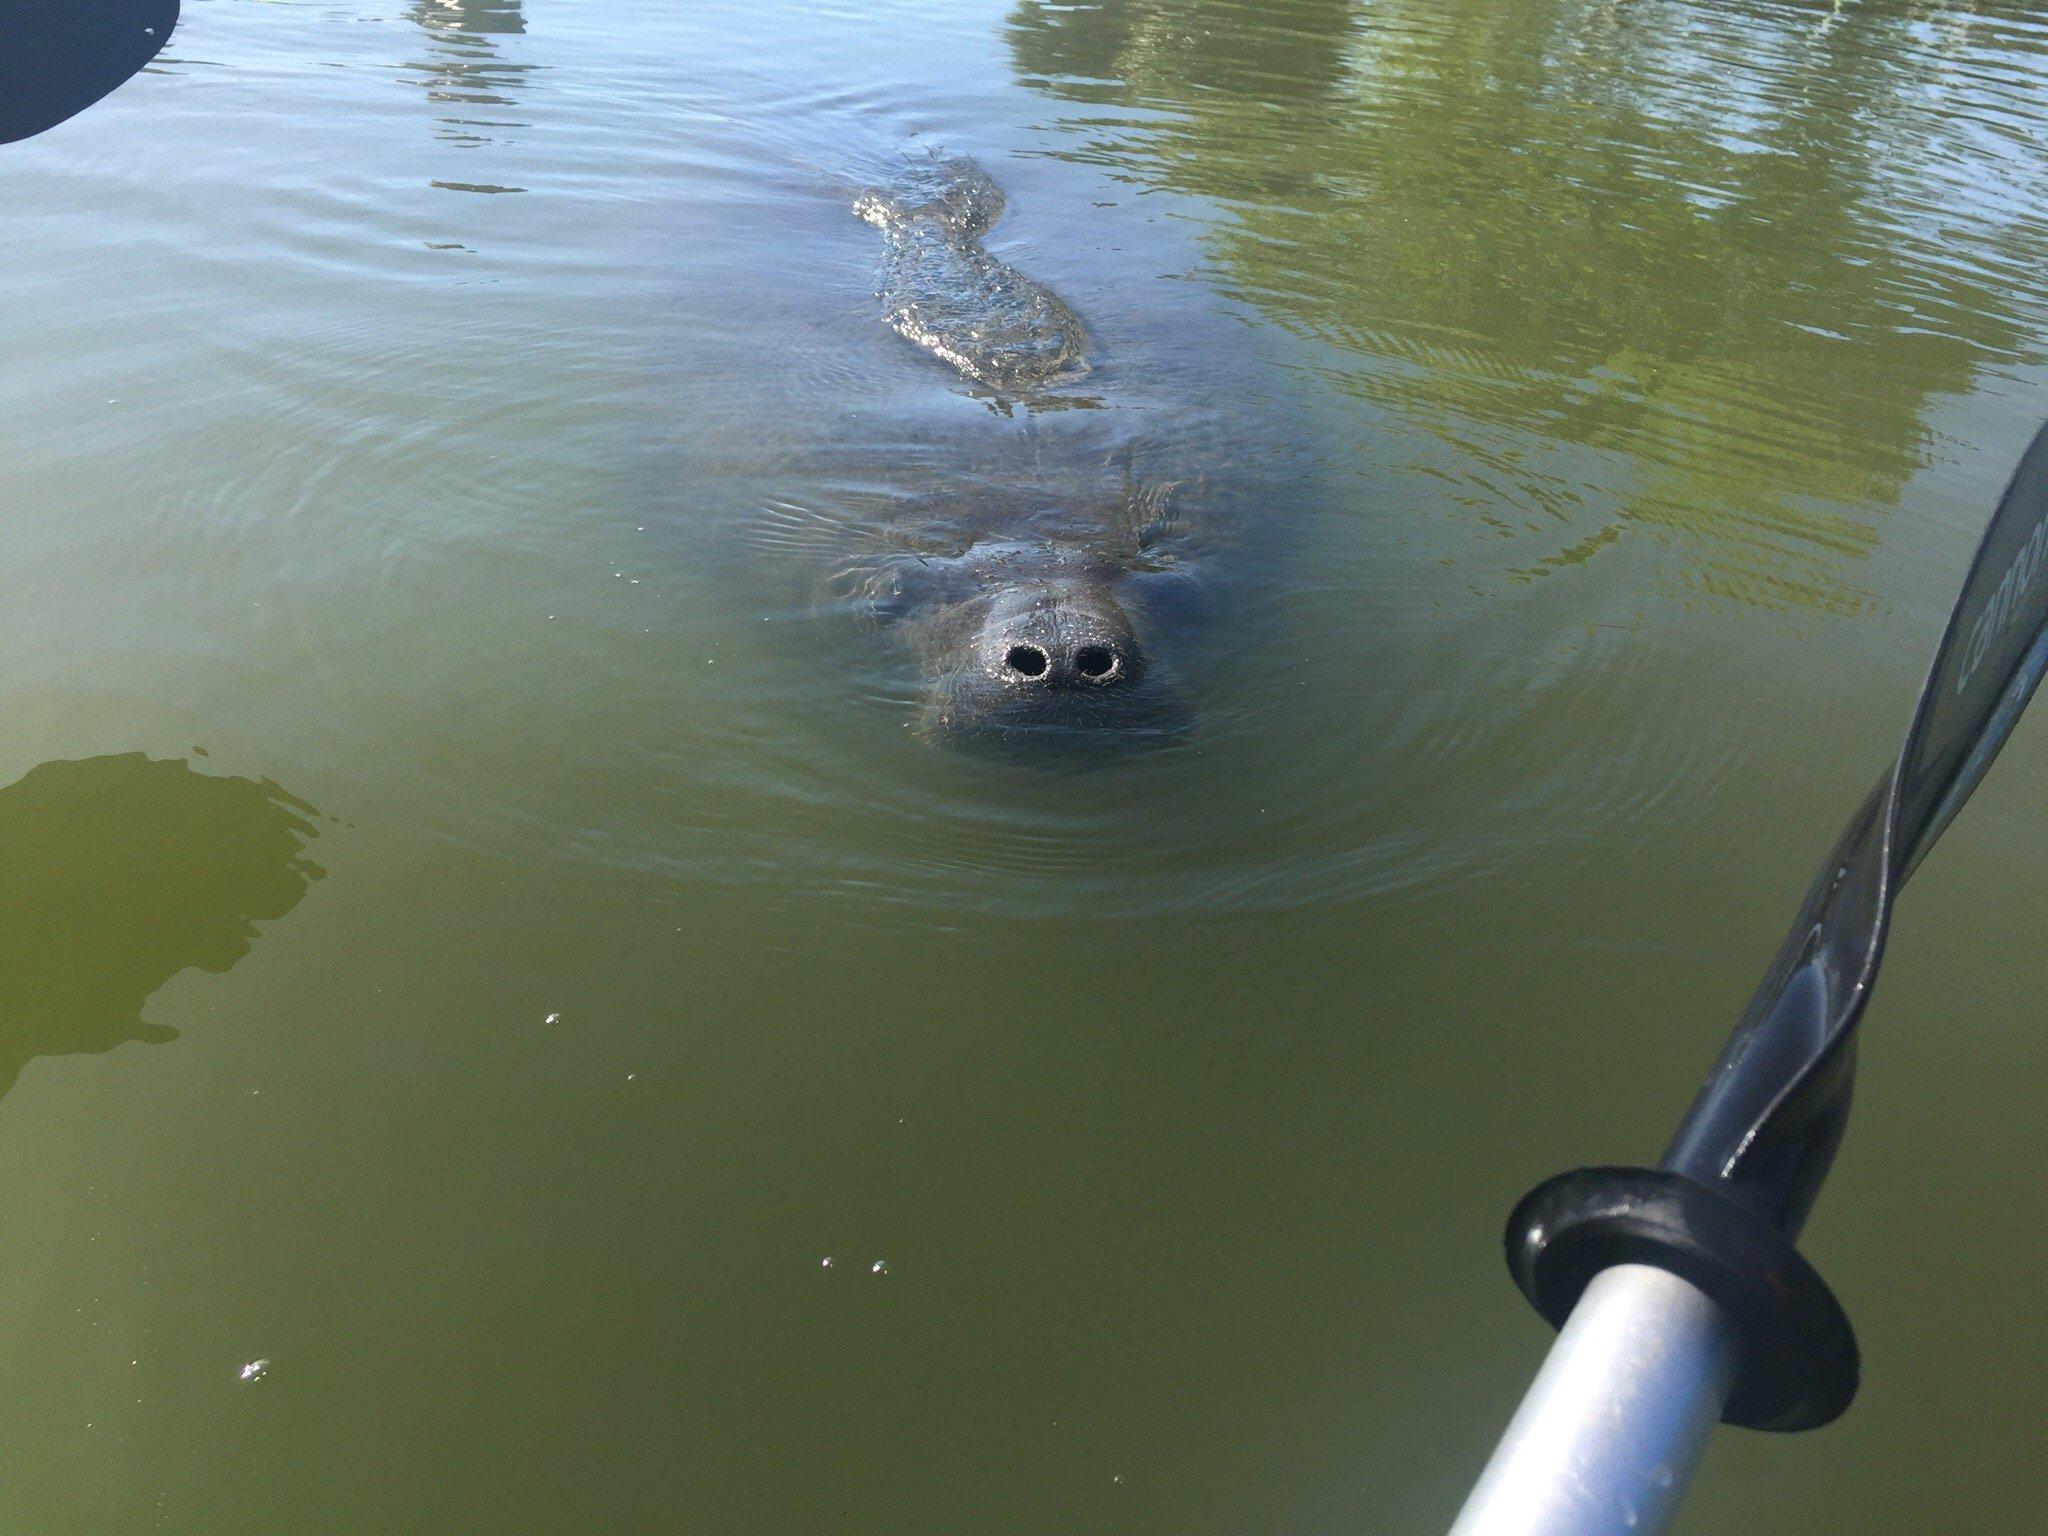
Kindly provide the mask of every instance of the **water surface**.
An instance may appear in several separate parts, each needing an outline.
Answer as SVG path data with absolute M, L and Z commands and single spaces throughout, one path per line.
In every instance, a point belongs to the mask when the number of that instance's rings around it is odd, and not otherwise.
M 1983 518 L 2048 399 L 2042 26 L 2004 6 L 1166 0 L 991 6 L 193 0 L 159 63 L 71 124 L 1 152 L 0 932 L 0 1406 L 11 1429 L 0 1525 L 30 1531 L 1256 1532 L 1426 1530 L 1447 1521 L 1545 1343 L 1499 1266 L 1497 1231 L 1516 1195 L 1564 1165 L 1652 1156 L 1777 943 L 1817 860 L 1891 751 Z M 1689 1514 L 1690 1531 L 2024 1528 L 2044 1501 L 2040 1224 L 2024 1207 L 2043 1154 L 2038 934 L 2048 754 L 2029 725 L 1907 894 L 1870 1029 L 1855 1126 L 1807 1241 L 1864 1334 L 1864 1397 L 1822 1436 L 1718 1439 Z M 869 527 L 917 506 L 1102 499 L 1130 483 L 1198 485 L 1206 621 L 1172 660 L 1197 723 L 1171 748 L 1103 762 L 993 763 L 918 738 L 914 665 L 821 595 Z M 884 326 L 858 188 L 928 149 L 975 156 L 1008 193 L 989 247 L 1074 307 L 1092 366 L 1054 400 L 1010 402 L 952 376 Z

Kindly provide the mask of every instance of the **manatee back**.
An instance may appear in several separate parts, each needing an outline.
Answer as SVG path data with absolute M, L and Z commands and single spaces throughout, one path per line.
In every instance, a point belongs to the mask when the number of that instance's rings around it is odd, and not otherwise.
M 865 190 L 855 204 L 858 215 L 884 229 L 922 219 L 938 221 L 961 238 L 976 238 L 985 232 L 1003 212 L 1005 201 L 1000 188 L 979 164 L 970 158 L 932 155 L 910 160 L 888 183 Z
M 986 172 L 969 158 L 933 156 L 910 162 L 892 184 L 865 191 L 855 203 L 856 214 L 883 230 L 884 254 L 878 290 L 891 328 L 977 382 L 1004 392 L 1024 392 L 1081 372 L 1086 335 L 1077 316 L 1055 293 L 987 251 L 981 238 L 1004 208 L 1003 194 Z

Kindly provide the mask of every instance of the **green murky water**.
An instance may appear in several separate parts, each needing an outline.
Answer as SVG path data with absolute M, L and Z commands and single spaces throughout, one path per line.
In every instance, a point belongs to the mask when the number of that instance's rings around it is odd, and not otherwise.
M 1567 1164 L 1654 1155 L 1787 923 L 1815 863 L 1890 751 L 1983 517 L 2048 399 L 2048 30 L 2013 6 L 1344 1 L 864 6 L 193 0 L 160 66 L 71 124 L 0 155 L 0 1313 L 1 1527 L 32 1532 L 1414 1532 L 1447 1522 L 1546 1341 L 1500 1269 L 1498 1225 L 1521 1190 Z M 1815 1437 L 1717 1439 L 1688 1517 L 1691 1532 L 2025 1529 L 2043 1502 L 2041 877 L 2048 740 L 2030 724 L 1908 892 L 1869 1032 L 1855 1125 L 1807 1243 L 1862 1327 L 1867 1385 L 1847 1420 Z M 910 661 L 812 599 L 863 508 L 1016 484 L 1053 499 L 1198 472 L 1212 483 L 1213 611 L 1177 665 L 1197 728 L 1173 749 L 1094 765 L 989 762 L 918 740 Z M 1069 409 L 1002 412 L 885 329 L 849 188 L 926 147 L 977 156 L 1010 194 L 991 247 L 1074 306 L 1097 354 Z

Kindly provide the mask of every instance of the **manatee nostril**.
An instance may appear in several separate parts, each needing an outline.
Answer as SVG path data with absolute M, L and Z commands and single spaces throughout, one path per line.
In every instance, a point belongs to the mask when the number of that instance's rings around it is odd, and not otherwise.
M 1074 654 L 1074 666 L 1079 673 L 1091 679 L 1099 680 L 1109 677 L 1117 668 L 1117 658 L 1115 652 L 1107 646 L 1095 644 L 1081 646 Z
M 1043 676 L 1050 666 L 1048 654 L 1042 649 L 1034 645 L 1019 644 L 1011 646 L 1005 653 L 1004 664 L 1007 669 L 1020 676 L 1032 678 Z

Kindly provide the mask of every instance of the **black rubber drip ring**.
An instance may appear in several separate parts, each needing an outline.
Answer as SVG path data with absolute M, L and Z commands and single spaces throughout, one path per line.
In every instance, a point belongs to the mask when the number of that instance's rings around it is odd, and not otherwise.
M 1737 1327 L 1742 1346 L 1737 1380 L 1723 1415 L 1724 1422 L 1757 1429 L 1789 1431 L 1819 1427 L 1842 1414 L 1859 1384 L 1859 1352 L 1850 1321 L 1824 1280 L 1781 1231 L 1734 1201 L 1682 1175 L 1659 1169 L 1596 1167 L 1573 1171 L 1547 1181 L 1523 1198 L 1510 1218 L 1505 1239 L 1509 1267 L 1525 1296 L 1554 1327 L 1561 1327 L 1594 1275 L 1617 1264 L 1638 1263 L 1662 1268 L 1690 1282 L 1715 1302 Z

